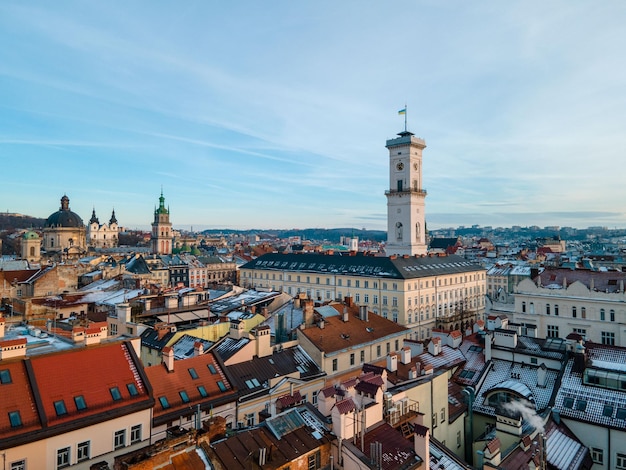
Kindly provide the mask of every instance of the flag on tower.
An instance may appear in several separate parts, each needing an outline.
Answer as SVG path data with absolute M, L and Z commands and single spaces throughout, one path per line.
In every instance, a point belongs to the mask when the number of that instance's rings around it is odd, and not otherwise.
M 406 114 L 406 107 L 398 111 L 399 116 L 400 115 L 402 115 Z

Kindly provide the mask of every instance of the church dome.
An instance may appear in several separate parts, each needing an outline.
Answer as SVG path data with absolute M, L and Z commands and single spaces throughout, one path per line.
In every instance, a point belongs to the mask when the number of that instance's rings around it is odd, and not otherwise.
M 73 212 L 69 208 L 69 199 L 65 194 L 61 199 L 61 207 L 58 211 L 50 215 L 46 221 L 45 226 L 47 228 L 61 227 L 70 228 L 76 228 L 83 227 L 84 224 L 80 216 Z
M 38 234 L 36 232 L 32 231 L 27 231 L 27 232 L 23 234 L 22 238 L 25 240 L 32 239 L 38 239 L 40 238 Z

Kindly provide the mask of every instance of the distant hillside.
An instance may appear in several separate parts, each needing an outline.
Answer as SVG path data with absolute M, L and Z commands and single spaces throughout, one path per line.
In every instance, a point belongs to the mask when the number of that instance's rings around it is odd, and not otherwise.
M 25 215 L 15 214 L 0 213 L 0 231 L 11 231 L 16 229 L 43 228 L 46 219 L 38 218 Z
M 248 230 L 219 229 L 205 230 L 202 233 L 208 236 L 215 235 L 237 234 L 246 235 L 257 235 L 263 238 L 279 238 L 279 239 L 298 236 L 303 239 L 320 241 L 325 240 L 332 243 L 339 243 L 341 236 L 356 236 L 361 240 L 384 241 L 387 236 L 385 231 L 355 229 L 351 228 L 320 229 L 318 228 L 308 228 L 306 229 L 295 229 L 283 230 L 279 229 L 263 230 L 258 230 L 254 229 Z

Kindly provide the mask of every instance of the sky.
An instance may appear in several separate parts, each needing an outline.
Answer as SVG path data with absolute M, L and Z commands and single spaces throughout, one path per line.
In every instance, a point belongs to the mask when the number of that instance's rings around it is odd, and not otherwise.
M 40 1 L 27 2 L 7 0 L 0 3 L 0 210 L 45 217 L 59 209 L 61 196 L 68 194 L 71 209 L 87 222 L 94 207 L 101 222 L 107 221 L 114 207 L 120 225 L 130 228 L 149 228 L 162 189 L 175 229 L 231 228 L 242 229 L 349 227 L 386 230 L 386 191 L 389 187 L 389 154 L 384 144 L 405 127 L 398 110 L 407 105 L 408 130 L 425 139 L 423 170 L 427 227 L 539 225 L 626 227 L 624 151 L 626 136 L 626 1 L 403 1 L 385 2 L 364 0 L 262 1 Z

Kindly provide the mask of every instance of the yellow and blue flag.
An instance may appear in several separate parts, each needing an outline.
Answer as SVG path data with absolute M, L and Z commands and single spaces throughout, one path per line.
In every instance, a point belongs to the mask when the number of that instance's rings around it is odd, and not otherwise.
M 406 114 L 406 107 L 398 111 L 398 114 L 401 115 Z

